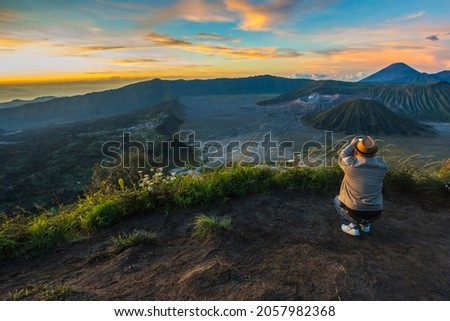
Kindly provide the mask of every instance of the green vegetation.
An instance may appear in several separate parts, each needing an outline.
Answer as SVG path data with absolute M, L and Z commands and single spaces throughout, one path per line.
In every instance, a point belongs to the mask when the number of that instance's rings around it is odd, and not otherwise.
M 11 218 L 4 216 L 0 217 L 0 258 L 20 257 L 73 240 L 88 236 L 100 229 L 133 215 L 150 215 L 154 212 L 202 204 L 225 202 L 229 199 L 245 197 L 253 193 L 259 193 L 271 190 L 293 190 L 297 191 L 325 193 L 331 196 L 338 192 L 343 175 L 339 166 L 313 168 L 307 167 L 272 168 L 268 166 L 252 166 L 234 165 L 233 167 L 206 171 L 201 176 L 165 176 L 158 170 L 143 176 L 136 186 L 122 189 L 115 186 L 107 186 L 79 200 L 76 204 L 50 211 L 45 211 L 36 216 L 19 215 Z M 405 160 L 392 158 L 387 161 L 391 167 L 385 180 L 385 195 L 393 197 L 403 195 L 424 204 L 443 205 L 448 201 L 448 193 L 443 184 L 450 179 L 450 162 L 436 163 L 429 163 L 425 166 L 417 159 L 409 158 Z M 119 249 L 143 242 L 154 242 L 156 236 L 149 232 L 136 232 L 129 235 L 122 235 L 112 240 L 112 247 Z M 207 236 L 216 226 L 226 227 L 228 222 L 209 220 L 207 216 L 194 223 L 196 233 Z
M 200 239 L 207 240 L 215 233 L 221 230 L 226 230 L 228 231 L 232 229 L 231 217 L 224 217 L 223 219 L 213 216 L 209 216 L 202 214 L 195 216 L 193 223 L 193 230 L 192 237 Z
M 110 245 L 107 250 L 112 253 L 119 253 L 128 248 L 141 244 L 156 244 L 158 241 L 158 237 L 155 232 L 134 230 L 136 231 L 128 234 L 122 233 L 115 237 L 113 237 L 109 240 Z
M 59 301 L 70 300 L 72 297 L 81 293 L 78 289 L 72 286 L 65 284 L 50 285 L 43 283 L 38 284 L 34 284 L 28 287 L 9 293 L 9 300 L 14 301 L 21 300 L 33 295 L 33 299 L 37 300 L 52 301 Z

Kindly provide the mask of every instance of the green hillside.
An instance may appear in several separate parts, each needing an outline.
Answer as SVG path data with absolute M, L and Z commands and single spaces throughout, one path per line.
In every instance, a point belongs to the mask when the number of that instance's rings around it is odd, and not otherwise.
M 400 116 L 390 110 L 382 104 L 374 100 L 358 99 L 348 99 L 332 109 L 322 113 L 303 118 L 305 123 L 315 128 L 340 132 L 348 134 L 396 135 L 403 135 L 407 136 L 414 135 L 429 135 L 433 134 L 431 129 L 412 120 Z

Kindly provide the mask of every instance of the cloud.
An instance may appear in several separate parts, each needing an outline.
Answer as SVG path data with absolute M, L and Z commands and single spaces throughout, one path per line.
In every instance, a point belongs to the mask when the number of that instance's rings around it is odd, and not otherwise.
M 281 48 L 276 50 L 275 55 L 278 58 L 293 58 L 302 56 L 303 54 L 296 50 L 287 48 Z
M 247 0 L 225 0 L 226 9 L 232 12 L 237 12 L 240 18 L 239 28 L 248 31 L 273 31 L 273 28 L 290 20 L 294 15 L 298 16 L 298 15 L 318 9 L 335 2 L 335 0 L 318 0 L 314 1 L 300 0 L 269 0 L 264 3 L 252 3 Z
M 201 43 L 195 43 L 175 38 L 169 35 L 156 33 L 152 32 L 145 35 L 145 38 L 150 41 L 159 46 L 166 47 L 173 47 L 188 51 L 198 52 L 210 56 L 222 55 L 234 58 L 247 58 L 258 59 L 281 58 L 293 58 L 301 56 L 302 54 L 294 49 L 284 48 L 263 47 L 245 48 L 232 47 L 224 45 L 213 45 Z
M 425 15 L 425 11 L 421 11 L 416 13 L 415 13 L 405 16 L 393 19 L 391 19 L 385 20 L 386 23 L 395 22 L 399 22 L 411 20 L 421 17 Z
M 13 11 L 3 8 L 0 7 L 0 23 L 9 23 L 14 22 L 17 18 L 17 14 Z
M 439 39 L 437 35 L 431 35 L 425 38 L 432 41 L 438 41 Z
M 122 64 L 141 64 L 150 63 L 161 62 L 161 60 L 150 58 L 119 58 L 117 59 L 113 59 L 112 62 Z
M 354 74 L 345 74 L 337 77 L 337 79 L 347 81 L 357 81 L 362 79 L 366 77 L 370 73 L 364 72 L 359 71 Z
M 275 26 L 286 20 L 291 16 L 297 1 L 285 0 L 272 0 L 267 4 L 256 4 L 250 3 L 246 0 L 225 0 L 227 10 L 235 12 L 239 14 L 241 20 L 239 25 L 239 29 L 251 31 L 268 31 Z
M 205 39 L 220 40 L 224 41 L 229 40 L 230 40 L 230 38 L 225 36 L 222 36 L 218 34 L 214 33 L 209 33 L 201 32 L 196 34 L 197 37 Z
M 83 49 L 81 50 L 88 52 L 104 51 L 115 50 L 120 50 L 129 49 L 129 47 L 125 46 L 86 46 L 81 48 Z
M 27 40 L 23 39 L 16 38 L 12 37 L 4 36 L 0 35 L 0 48 L 5 49 L 7 49 L 2 47 L 14 47 L 23 45 L 27 43 Z
M 196 0 L 181 0 L 171 6 L 164 7 L 157 9 L 153 8 L 150 12 L 150 18 L 146 19 L 150 22 L 156 22 L 156 23 L 165 21 L 182 19 L 185 20 L 197 22 L 229 22 L 234 20 L 233 16 L 226 11 L 224 4 L 220 1 Z
M 86 56 L 93 53 L 110 51 L 123 50 L 134 49 L 135 47 L 128 46 L 110 45 L 93 45 L 71 44 L 62 44 L 64 45 L 56 44 L 58 45 L 53 45 L 49 47 L 61 51 L 66 55 L 79 55 Z
M 291 76 L 291 78 L 300 79 L 307 79 L 316 80 L 325 79 L 329 77 L 329 75 L 325 74 L 320 74 L 322 73 L 317 74 L 313 73 L 298 73 Z
M 174 38 L 168 35 L 152 32 L 145 35 L 145 38 L 151 41 L 151 42 L 165 46 L 174 46 L 189 47 L 193 46 L 193 44 L 189 42 L 179 39 Z

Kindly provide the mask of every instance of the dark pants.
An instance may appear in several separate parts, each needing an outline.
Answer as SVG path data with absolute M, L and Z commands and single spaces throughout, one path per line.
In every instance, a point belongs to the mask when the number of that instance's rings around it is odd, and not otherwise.
M 341 217 L 344 224 L 348 225 L 351 222 L 355 224 L 367 224 L 373 222 L 381 216 L 382 212 L 381 210 L 377 211 L 356 211 L 347 207 L 346 205 L 339 201 L 338 196 L 336 196 L 333 202 L 338 213 Z

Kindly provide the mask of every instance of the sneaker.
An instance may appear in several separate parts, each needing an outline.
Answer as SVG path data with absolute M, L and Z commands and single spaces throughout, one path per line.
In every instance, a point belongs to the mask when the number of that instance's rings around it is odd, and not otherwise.
M 370 232 L 371 224 L 369 223 L 363 223 L 365 224 L 360 224 L 360 227 L 361 231 L 366 233 Z
M 347 224 L 349 225 L 343 224 L 341 226 L 342 231 L 350 235 L 355 236 L 359 236 L 359 226 L 352 223 Z

